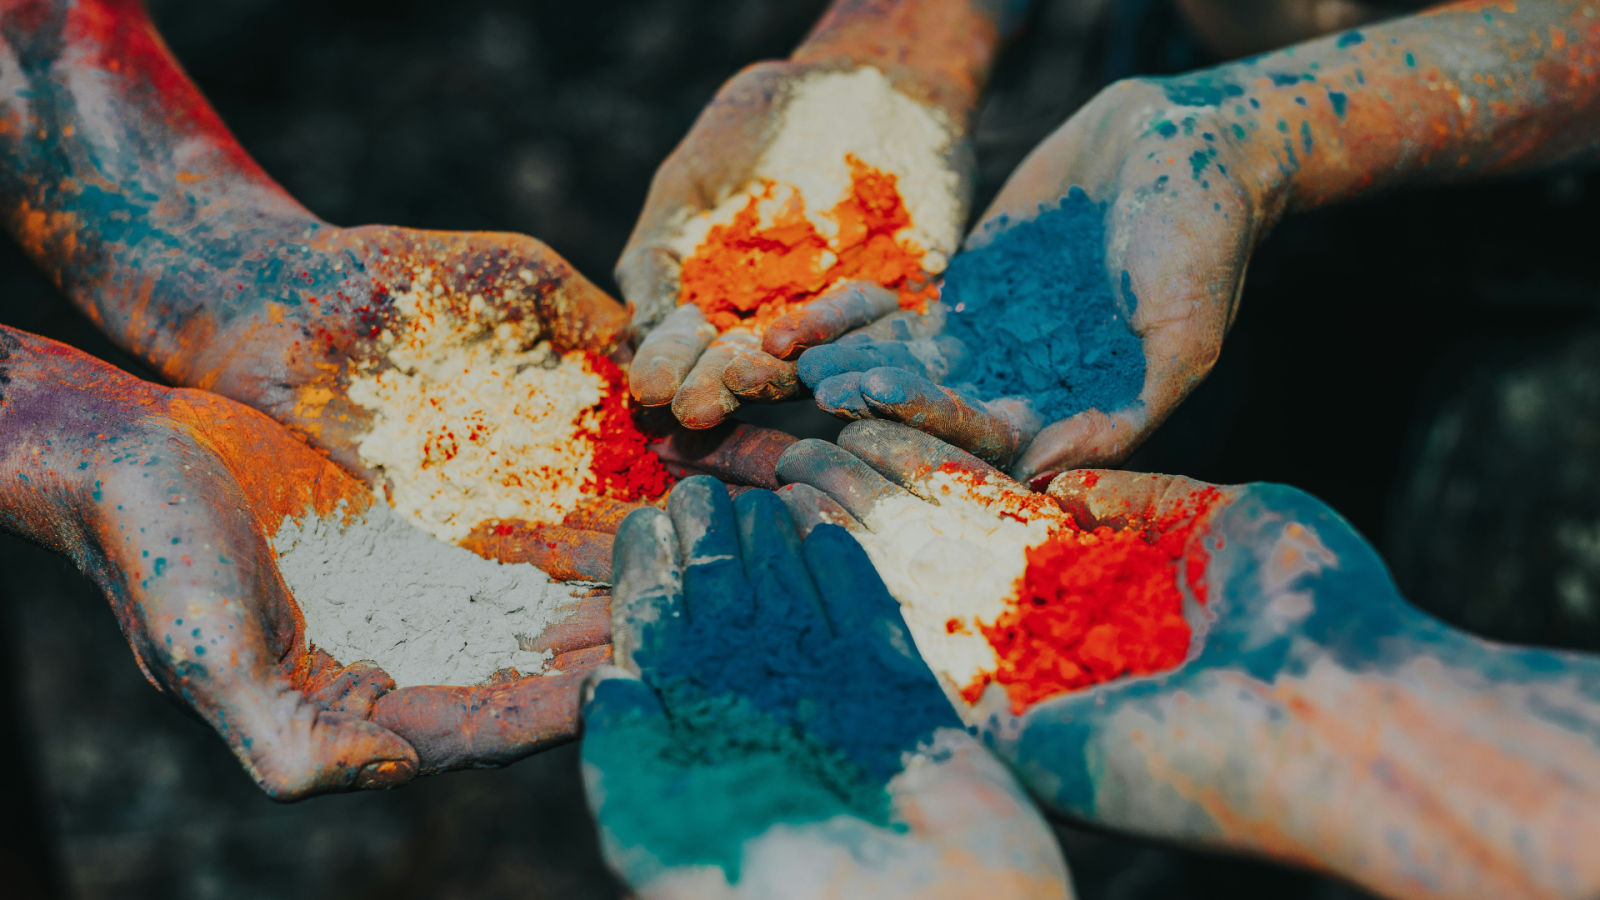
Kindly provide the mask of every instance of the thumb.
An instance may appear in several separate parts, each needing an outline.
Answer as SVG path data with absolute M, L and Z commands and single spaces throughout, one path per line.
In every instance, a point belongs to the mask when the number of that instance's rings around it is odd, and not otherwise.
M 1188 477 L 1112 470 L 1081 469 L 1062 473 L 1050 482 L 1047 492 L 1086 529 L 1101 526 L 1119 527 L 1142 521 L 1164 520 L 1172 516 L 1200 512 L 1196 498 L 1216 488 L 1212 485 Z

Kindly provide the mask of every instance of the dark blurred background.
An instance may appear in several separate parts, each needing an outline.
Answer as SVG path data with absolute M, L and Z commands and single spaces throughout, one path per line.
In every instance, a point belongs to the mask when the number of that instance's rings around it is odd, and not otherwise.
M 1130 465 L 1224 482 L 1268 480 L 1298 484 L 1331 502 L 1385 552 L 1406 595 L 1438 616 L 1492 638 L 1600 650 L 1600 273 L 1593 216 L 1600 185 L 1591 173 L 1560 173 L 1493 185 L 1414 191 L 1291 220 L 1254 257 L 1241 316 L 1215 374 Z M 333 222 L 523 231 L 540 236 L 604 285 L 654 170 L 722 80 L 747 62 L 788 53 L 825 4 L 820 0 L 613 0 L 562 4 L 507 0 L 152 0 L 173 49 L 259 161 L 314 210 Z M 614 897 L 620 890 L 600 864 L 570 745 L 504 769 L 427 779 L 394 793 L 339 796 L 279 807 L 258 794 L 217 739 L 144 684 L 100 596 L 60 559 L 0 536 L 0 771 L 7 780 L 12 839 L 0 843 L 0 883 L 8 896 L 211 898 Z M 1178 71 L 1208 62 L 1163 0 L 1046 0 L 1004 61 L 979 130 L 982 206 L 1026 151 L 1110 78 Z M 1360 898 L 1360 893 L 1309 874 L 1062 828 L 1080 895 L 1088 900 L 1229 897 Z M 13 246 L 0 246 L 0 319 L 69 342 L 139 372 L 60 299 Z

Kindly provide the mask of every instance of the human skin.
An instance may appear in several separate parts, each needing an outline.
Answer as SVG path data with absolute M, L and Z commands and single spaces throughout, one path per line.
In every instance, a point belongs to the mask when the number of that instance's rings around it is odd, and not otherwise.
M 397 306 L 394 297 L 429 283 L 468 321 L 459 342 L 496 335 L 496 347 L 550 341 L 554 349 L 610 353 L 623 341 L 628 325 L 626 311 L 538 240 L 517 234 L 425 231 L 384 226 L 338 227 L 322 221 L 282 190 L 243 149 L 173 58 L 138 0 L 0 0 L 0 219 L 63 292 L 109 336 L 173 383 L 210 390 L 264 411 L 379 490 L 392 481 L 363 461 L 359 443 L 374 423 L 372 411 L 349 398 L 353 378 L 374 379 L 395 369 L 388 353 L 400 337 L 436 323 Z M 580 527 L 558 536 L 573 560 L 597 559 L 609 552 L 610 534 Z M 551 538 L 520 527 L 511 540 L 490 541 L 502 559 L 522 560 Z
M 1065 865 L 1051 832 L 1009 772 L 963 729 L 910 642 L 896 606 L 861 549 L 841 528 L 817 528 L 801 543 L 782 503 L 769 491 L 747 491 L 734 502 L 716 481 L 699 476 L 677 485 L 664 511 L 649 509 L 633 513 L 618 532 L 614 625 L 620 666 L 597 671 L 584 708 L 583 772 L 608 863 L 643 897 L 989 896 L 1071 897 Z M 878 773 L 845 742 L 831 743 L 828 728 L 841 721 L 874 723 L 875 752 L 890 751 L 888 773 Z M 910 709 L 875 709 L 887 684 L 901 685 L 906 704 L 935 714 L 910 726 L 876 722 L 877 717 L 912 716 Z M 871 682 L 829 674 L 827 659 L 867 658 Z M 876 796 L 889 821 L 875 821 L 843 799 L 846 794 Z M 728 649 L 718 661 L 700 658 L 707 636 Z M 787 662 L 797 640 L 810 651 L 801 672 Z M 698 758 L 684 749 L 720 745 L 723 751 Z M 743 676 L 777 664 L 760 685 Z M 729 742 L 726 733 L 753 737 Z
M 681 259 L 671 245 L 686 221 L 743 188 L 783 118 L 791 87 L 813 75 L 872 67 L 884 73 L 898 91 L 942 113 L 953 129 L 945 158 L 948 171 L 958 175 L 959 196 L 949 198 L 964 223 L 975 176 L 969 134 L 987 76 L 1003 35 L 1027 5 L 1016 0 L 836 0 L 789 59 L 752 64 L 725 84 L 656 173 L 636 227 L 616 267 L 616 276 L 633 315 L 634 334 L 641 340 L 630 378 L 634 397 L 647 406 L 669 405 L 688 428 L 708 428 L 724 420 L 742 401 L 782 399 L 798 390 L 793 359 L 806 347 L 824 342 L 899 307 L 866 302 L 847 291 L 821 297 L 755 335 L 737 331 L 720 335 L 693 304 L 678 307 Z M 811 198 L 811 203 L 831 206 L 839 198 Z
M 1600 3 L 1547 2 L 1465 2 L 1175 78 L 1122 80 L 1104 90 L 1033 151 L 1007 182 L 968 240 L 968 248 L 986 245 L 1078 188 L 1104 207 L 1106 279 L 1124 318 L 1106 327 L 1131 328 L 1142 344 L 1146 368 L 1139 393 L 1106 409 L 1040 409 L 1021 383 L 1004 397 L 982 396 L 937 382 L 962 383 L 948 353 L 934 347 L 906 366 L 906 338 L 884 342 L 876 355 L 839 343 L 810 349 L 800 358 L 799 373 L 825 408 L 852 419 L 872 416 L 909 423 L 970 450 L 1028 482 L 1070 467 L 1116 464 L 1144 440 L 1209 373 L 1235 316 L 1250 254 L 1284 216 L 1402 185 L 1503 175 L 1595 159 L 1600 131 Z
M 365 485 L 260 413 L 210 393 L 151 385 L 58 343 L 0 326 L 0 527 L 66 556 L 104 592 L 146 680 L 213 727 L 264 792 L 282 802 L 333 791 L 397 786 L 424 772 L 502 764 L 574 735 L 577 724 L 579 680 L 606 655 L 607 627 L 592 625 L 596 609 L 604 616 L 604 596 L 581 601 L 570 619 L 543 636 L 561 674 L 498 681 L 476 686 L 417 686 L 396 690 L 394 680 L 370 661 L 344 666 L 311 645 L 298 607 L 280 577 L 268 539 L 287 517 L 353 515 L 374 501 Z
M 1407 605 L 1374 550 L 1334 511 L 1301 491 L 1279 485 L 1212 486 L 1175 476 L 1085 470 L 1061 473 L 1048 492 L 1082 527 L 1145 528 L 1177 511 L 1198 523 L 1179 562 L 1193 639 L 1187 659 L 1167 672 L 1112 681 L 1042 700 L 1017 715 L 995 685 L 965 715 L 1053 812 L 1147 837 L 1257 854 L 1332 873 L 1386 896 L 1411 898 L 1592 897 L 1600 890 L 1600 803 L 1600 658 L 1496 644 L 1454 630 Z M 858 529 L 884 494 L 918 487 L 933 465 L 969 472 L 992 496 L 1026 490 L 975 458 L 902 425 L 864 421 L 847 426 L 837 447 L 813 441 L 799 443 L 780 463 L 780 474 L 796 483 L 782 492 L 802 527 L 830 521 Z

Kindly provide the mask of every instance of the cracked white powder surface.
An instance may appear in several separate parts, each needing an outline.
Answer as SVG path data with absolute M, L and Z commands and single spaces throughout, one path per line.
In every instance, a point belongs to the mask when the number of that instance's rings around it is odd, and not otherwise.
M 421 271 L 408 291 L 392 298 L 406 325 L 399 334 L 385 332 L 387 367 L 353 376 L 348 397 L 372 413 L 372 426 L 357 445 L 362 461 L 385 476 L 388 500 L 399 513 L 444 541 L 458 542 L 482 522 L 522 519 L 534 523 L 556 522 L 578 505 L 594 457 L 591 442 L 579 439 L 581 417 L 591 415 L 601 400 L 604 381 L 579 353 L 557 354 L 545 340 L 529 345 L 527 331 L 505 323 L 489 330 L 476 322 L 488 307 L 482 296 L 450 297 L 427 269 Z
M 797 193 L 804 201 L 806 216 L 826 240 L 833 241 L 839 226 L 826 213 L 851 193 L 851 169 L 845 158 L 851 154 L 867 165 L 897 177 L 897 188 L 913 223 L 896 236 L 910 239 L 924 250 L 923 268 L 934 275 L 942 271 L 959 244 L 964 216 L 961 181 L 946 159 L 956 132 L 944 113 L 897 91 L 881 71 L 868 67 L 848 72 L 817 73 L 791 85 L 776 131 L 755 165 L 748 183 L 722 199 L 710 213 L 687 219 L 672 247 L 684 259 L 694 254 L 713 226 L 728 224 L 753 196 L 761 196 L 764 181 L 776 183 L 772 200 L 758 204 L 764 224 Z
M 932 670 L 948 679 L 956 691 L 969 685 L 981 674 L 994 672 L 999 662 L 998 655 L 974 623 L 991 624 L 1005 611 L 1027 566 L 1026 549 L 1044 542 L 1062 519 L 1054 514 L 1025 522 L 998 514 L 995 507 L 970 496 L 973 486 L 945 472 L 936 472 L 915 487 L 922 494 L 937 499 L 937 505 L 921 498 L 901 495 L 877 502 L 863 523 L 869 531 L 856 535 L 900 608 L 919 651 Z M 954 633 L 948 626 L 952 618 L 961 625 Z
M 408 523 L 380 501 L 345 523 L 344 505 L 326 518 L 308 514 L 302 522 L 287 517 L 272 539 L 280 573 L 303 613 L 308 642 L 326 651 L 344 666 L 365 659 L 380 665 L 402 687 L 427 684 L 466 685 L 477 684 L 507 666 L 524 675 L 538 674 L 551 654 L 520 649 L 519 634 L 532 638 L 566 618 L 580 588 L 553 581 L 532 564 L 501 564 L 443 542 Z

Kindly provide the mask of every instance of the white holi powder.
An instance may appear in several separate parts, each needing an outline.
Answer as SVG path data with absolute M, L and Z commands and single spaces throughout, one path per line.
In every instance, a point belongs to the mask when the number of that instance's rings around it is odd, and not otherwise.
M 963 221 L 961 183 L 945 157 L 954 139 L 954 127 L 942 112 L 900 93 L 878 69 L 867 67 L 844 73 L 818 73 L 791 85 L 776 131 L 751 173 L 750 181 L 720 201 L 712 211 L 687 220 L 673 246 L 682 259 L 691 256 L 713 226 L 727 224 L 762 190 L 764 182 L 774 183 L 772 199 L 759 204 L 761 224 L 770 224 L 774 212 L 798 195 L 804 202 L 806 216 L 826 240 L 833 241 L 839 225 L 825 214 L 851 193 L 851 169 L 845 158 L 851 155 L 882 172 L 897 175 L 897 186 L 912 223 L 895 236 L 912 240 L 925 251 L 922 267 L 931 274 L 942 272 L 959 243 Z
M 991 624 L 1005 611 L 1026 568 L 1026 549 L 1044 542 L 1063 519 L 1052 514 L 1025 521 L 1002 515 L 968 482 L 944 472 L 935 472 L 916 489 L 937 500 L 937 505 L 921 498 L 902 496 L 878 502 L 864 522 L 869 532 L 856 534 L 900 608 L 919 650 L 933 671 L 948 678 L 955 689 L 965 688 L 982 674 L 995 672 L 1000 659 L 975 623 Z M 952 618 L 960 624 L 954 632 L 949 627 Z
M 407 292 L 392 297 L 407 326 L 400 334 L 385 332 L 388 368 L 353 376 L 348 397 L 372 413 L 372 426 L 357 446 L 363 462 L 386 477 L 389 501 L 400 514 L 445 541 L 458 542 L 484 521 L 521 519 L 534 523 L 557 522 L 578 503 L 594 457 L 590 441 L 578 439 L 581 420 L 600 403 L 604 382 L 578 353 L 556 354 L 545 340 L 529 345 L 527 331 L 505 323 L 488 330 L 476 321 L 488 307 L 482 297 L 450 298 L 425 269 Z
M 537 674 L 551 654 L 520 649 L 518 635 L 535 637 L 567 616 L 579 588 L 553 581 L 531 564 L 501 564 L 440 541 L 410 524 L 379 501 L 346 524 L 343 505 L 327 518 L 309 514 L 302 523 L 287 517 L 272 539 L 280 573 L 303 613 L 308 641 L 346 665 L 365 659 L 377 663 L 402 687 L 425 684 L 472 685 L 509 666 L 524 675 Z

